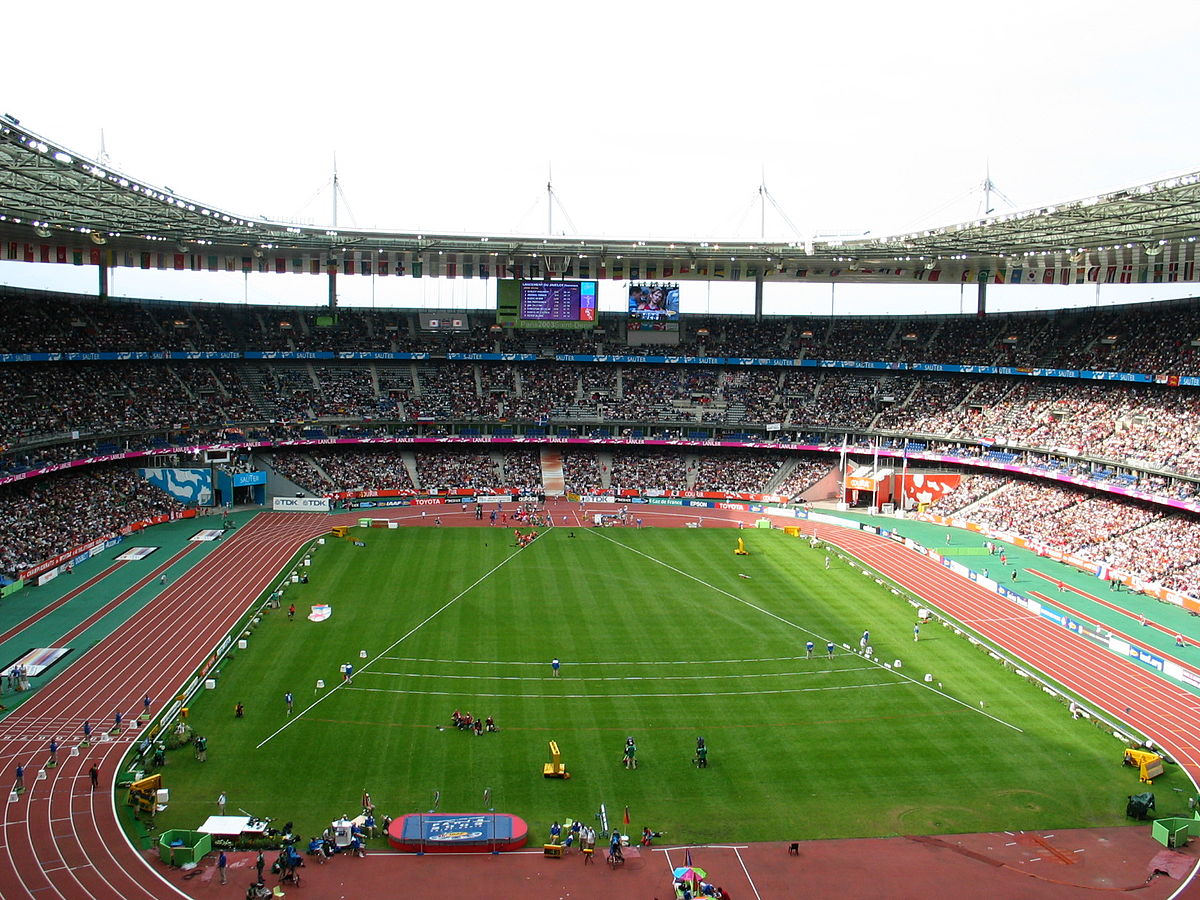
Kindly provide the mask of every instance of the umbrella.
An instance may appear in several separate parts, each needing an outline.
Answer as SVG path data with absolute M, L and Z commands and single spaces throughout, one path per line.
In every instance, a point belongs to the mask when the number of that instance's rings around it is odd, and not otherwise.
M 707 877 L 707 872 L 699 868 L 688 866 L 674 868 L 673 874 L 675 879 L 694 882 L 701 880 Z

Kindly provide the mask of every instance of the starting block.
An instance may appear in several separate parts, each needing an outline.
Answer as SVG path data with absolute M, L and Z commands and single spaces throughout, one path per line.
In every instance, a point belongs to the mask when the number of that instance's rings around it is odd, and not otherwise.
M 561 754 L 556 741 L 549 741 L 549 750 L 551 762 L 544 764 L 543 769 L 543 775 L 547 778 L 561 778 L 566 779 L 570 777 L 566 771 L 565 766 L 561 761 Z
M 19 798 L 19 794 L 16 790 L 12 790 L 10 793 L 8 802 L 10 803 L 17 802 Z
M 560 844 L 544 844 L 543 848 L 544 856 L 550 858 L 563 858 L 564 854 L 564 846 Z

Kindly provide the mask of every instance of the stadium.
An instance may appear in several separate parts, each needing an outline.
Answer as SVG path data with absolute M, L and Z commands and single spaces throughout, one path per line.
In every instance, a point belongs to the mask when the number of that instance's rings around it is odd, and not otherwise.
M 1200 393 L 1200 306 L 1195 297 L 1016 314 L 989 311 L 989 290 L 1071 285 L 1194 285 L 1200 172 L 888 237 L 715 242 L 308 227 L 216 208 L 88 158 L 7 116 L 0 118 L 0 263 L 86 270 L 94 291 L 0 287 L 0 574 L 2 593 L 0 752 L 14 780 L 4 814 L 3 897 L 241 897 L 259 856 L 332 830 L 338 857 L 259 878 L 278 895 L 468 897 L 487 887 L 502 896 L 683 896 L 701 865 L 730 895 L 915 896 L 967 879 L 988 897 L 1080 897 L 1111 889 L 1169 898 L 1193 890 L 1200 650 Z M 314 278 L 329 299 L 318 307 L 119 297 L 109 289 L 122 270 Z M 959 285 L 971 306 L 963 315 L 792 315 L 767 312 L 777 285 Z M 353 279 L 471 281 L 488 300 L 483 308 L 361 308 L 337 302 Z M 688 292 L 716 282 L 745 285 L 748 314 L 689 313 Z M 570 820 L 600 831 L 599 864 L 549 830 Z M 361 860 L 346 850 L 359 811 L 381 817 Z M 1154 824 L 1129 819 L 1127 799 L 1157 790 Z M 612 830 L 630 836 L 619 869 L 604 848 Z M 200 830 L 212 818 L 239 820 L 237 830 Z

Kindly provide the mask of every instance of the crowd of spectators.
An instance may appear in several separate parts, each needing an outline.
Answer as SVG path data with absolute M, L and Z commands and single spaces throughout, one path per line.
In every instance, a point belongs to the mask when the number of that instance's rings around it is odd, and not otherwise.
M 384 447 L 364 449 L 334 448 L 317 448 L 308 453 L 312 460 L 327 475 L 328 481 L 321 491 L 347 491 L 371 489 L 405 490 L 414 486 L 405 458 L 405 453 L 395 448 Z
M 0 572 L 12 577 L 17 573 L 98 538 L 114 535 L 131 523 L 181 510 L 184 506 L 164 492 L 147 484 L 132 466 L 122 463 L 105 463 L 76 472 L 0 486 L 0 520 L 5 538 L 0 544 Z
M 445 447 L 435 450 L 421 450 L 416 453 L 416 465 L 420 489 L 431 492 L 468 488 L 490 492 L 504 486 L 504 480 L 495 460 L 490 453 L 476 451 L 466 448 Z
M 597 454 L 589 451 L 564 451 L 561 456 L 566 489 L 570 492 L 581 494 L 599 494 L 608 491 L 609 485 Z
M 802 458 L 796 460 L 795 464 L 780 483 L 772 492 L 790 500 L 797 498 L 821 479 L 828 474 L 833 464 L 830 458 Z
M 634 489 L 648 491 L 687 490 L 690 486 L 684 457 L 678 453 L 659 452 L 638 450 L 621 450 L 612 454 L 611 469 L 609 480 L 610 487 L 615 491 Z
M 1200 355 L 1191 342 L 1200 332 L 1200 312 L 1192 301 L 1155 304 L 1153 316 L 1138 306 L 1061 311 L 1053 315 L 781 318 L 754 319 L 746 316 L 685 316 L 677 345 L 671 350 L 692 355 L 937 363 L 1030 365 L 1192 375 L 1200 373 Z M 241 306 L 165 301 L 108 300 L 6 288 L 0 316 L 0 352 L 215 350 L 258 350 L 428 352 L 620 353 L 628 356 L 663 352 L 660 345 L 628 345 L 621 314 L 601 314 L 601 331 L 493 331 L 486 315 L 464 315 L 469 327 L 460 333 L 423 331 L 415 311 L 342 308 L 336 311 L 280 308 L 250 309 Z
M 766 493 L 770 483 L 776 476 L 787 457 L 782 454 L 748 451 L 729 451 L 724 453 L 702 454 L 694 471 L 693 488 L 696 492 Z

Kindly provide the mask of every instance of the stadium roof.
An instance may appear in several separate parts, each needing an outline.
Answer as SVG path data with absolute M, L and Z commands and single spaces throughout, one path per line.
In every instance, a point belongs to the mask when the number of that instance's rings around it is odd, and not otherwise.
M 1200 234 L 1200 171 L 1085 198 L 887 237 L 797 239 L 793 241 L 657 240 L 610 237 L 429 233 L 305 226 L 242 215 L 174 194 L 79 155 L 21 126 L 16 119 L 0 116 L 0 259 L 240 271 L 381 273 L 442 274 L 544 274 L 641 279 L 769 278 L 774 281 L 1070 283 L 1089 281 L 1196 281 L 1195 244 Z

